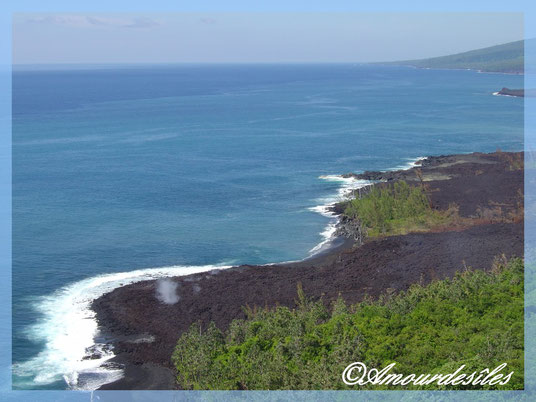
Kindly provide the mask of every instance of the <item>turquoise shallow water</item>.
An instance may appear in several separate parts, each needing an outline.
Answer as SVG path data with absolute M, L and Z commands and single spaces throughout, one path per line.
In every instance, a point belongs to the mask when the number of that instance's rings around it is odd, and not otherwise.
M 103 377 L 76 363 L 76 357 L 89 341 L 85 338 L 67 347 L 66 334 L 93 332 L 87 301 L 122 283 L 150 276 L 182 272 L 204 266 L 277 262 L 304 258 L 323 240 L 330 219 L 314 211 L 316 207 L 333 201 L 344 183 L 331 176 L 353 171 L 381 170 L 404 166 L 420 156 L 481 151 L 523 149 L 523 99 L 491 95 L 501 87 L 522 88 L 522 76 L 361 65 L 184 65 L 41 71 L 16 71 L 13 76 L 13 336 L 14 386 L 21 388 L 91 387 Z M 99 275 L 143 270 L 129 276 L 100 277 Z M 172 266 L 158 273 L 146 269 Z

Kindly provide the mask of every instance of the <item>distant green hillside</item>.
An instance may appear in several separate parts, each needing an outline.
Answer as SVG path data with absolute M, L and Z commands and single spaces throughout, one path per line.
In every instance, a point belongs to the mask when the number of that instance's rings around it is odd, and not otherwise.
M 471 69 L 489 72 L 520 73 L 524 73 L 524 40 L 514 42 L 456 54 L 445 56 L 425 59 L 394 62 L 389 64 L 405 65 L 423 68 L 460 69 Z

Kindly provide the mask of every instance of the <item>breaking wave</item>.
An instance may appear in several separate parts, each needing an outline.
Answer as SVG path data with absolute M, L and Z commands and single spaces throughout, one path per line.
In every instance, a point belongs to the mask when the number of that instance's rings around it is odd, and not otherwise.
M 213 265 L 205 266 L 173 266 L 157 268 L 141 269 L 132 271 L 99 275 L 67 285 L 50 295 L 42 297 L 36 302 L 35 307 L 42 315 L 36 324 L 27 329 L 26 334 L 32 341 L 45 344 L 43 350 L 29 361 L 13 364 L 13 372 L 18 384 L 26 389 L 40 388 L 44 385 L 64 381 L 69 389 L 86 390 L 94 390 L 106 383 L 112 382 L 122 377 L 122 369 L 112 366 L 107 368 L 105 363 L 114 356 L 113 349 L 106 342 L 98 342 L 99 336 L 95 313 L 91 308 L 92 301 L 119 287 L 141 281 L 174 276 L 181 276 L 218 269 L 230 268 L 229 266 Z

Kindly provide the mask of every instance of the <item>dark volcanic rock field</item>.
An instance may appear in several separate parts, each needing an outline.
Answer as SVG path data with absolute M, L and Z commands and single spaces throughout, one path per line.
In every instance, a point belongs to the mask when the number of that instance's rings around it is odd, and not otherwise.
M 419 168 L 435 209 L 444 209 L 454 202 L 458 205 L 461 217 L 480 217 L 478 224 L 465 228 L 455 228 L 432 233 L 417 233 L 369 241 L 359 247 L 352 247 L 351 243 L 320 257 L 292 264 L 263 266 L 245 266 L 182 277 L 172 278 L 178 285 L 179 302 L 170 306 L 157 301 L 154 281 L 146 281 L 118 288 L 96 300 L 93 304 L 103 335 L 112 341 L 117 356 L 115 361 L 126 366 L 126 377 L 102 389 L 160 389 L 173 387 L 173 374 L 170 358 L 177 339 L 193 322 L 200 321 L 205 325 L 213 320 L 222 330 L 235 318 L 244 318 L 243 306 L 295 306 L 297 283 L 302 285 L 306 295 L 312 298 L 321 298 L 327 303 L 337 298 L 339 294 L 350 303 L 362 300 L 366 295 L 376 297 L 382 293 L 404 290 L 414 283 L 423 283 L 452 276 L 456 271 L 467 269 L 489 269 L 494 257 L 504 253 L 507 257 L 523 255 L 523 223 L 520 219 L 507 223 L 494 223 L 493 219 L 498 210 L 504 215 L 518 210 L 523 201 L 523 170 L 516 165 L 522 160 L 523 154 L 494 153 L 435 157 L 425 160 Z M 356 177 L 369 179 L 419 181 L 415 168 L 407 171 L 391 172 L 368 172 Z M 135 340 L 150 335 L 155 339 L 151 342 L 140 342 Z

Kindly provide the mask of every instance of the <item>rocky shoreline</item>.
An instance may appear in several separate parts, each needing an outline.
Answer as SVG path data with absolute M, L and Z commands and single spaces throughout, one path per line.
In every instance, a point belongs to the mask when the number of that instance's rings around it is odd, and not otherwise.
M 169 279 L 176 284 L 180 301 L 175 304 L 162 304 L 156 297 L 156 281 L 145 281 L 118 288 L 94 301 L 92 307 L 96 313 L 102 337 L 113 345 L 116 356 L 107 364 L 124 369 L 125 377 L 100 389 L 175 389 L 174 372 L 170 358 L 177 339 L 196 321 L 205 326 L 212 321 L 224 329 L 234 318 L 245 318 L 243 307 L 284 305 L 295 307 L 297 285 L 301 284 L 306 295 L 329 303 L 340 295 L 350 303 L 358 302 L 367 296 L 375 298 L 384 293 L 404 290 L 416 282 L 424 283 L 452 276 L 457 271 L 468 268 L 488 269 L 495 256 L 503 254 L 507 257 L 523 256 L 523 221 L 522 216 L 523 194 L 523 153 L 496 152 L 492 154 L 479 153 L 428 157 L 420 162 L 418 166 L 408 170 L 381 172 L 350 173 L 344 176 L 384 183 L 401 180 L 425 185 L 433 207 L 442 210 L 455 203 L 461 216 L 474 222 L 469 226 L 455 226 L 438 231 L 394 236 L 366 241 L 358 224 L 342 217 L 337 228 L 339 237 L 329 252 L 296 263 L 255 266 L 248 265 Z M 345 208 L 344 203 L 333 206 L 334 212 L 340 214 Z
M 498 95 L 508 96 L 519 97 L 523 97 L 525 96 L 525 92 L 524 89 L 511 89 L 504 87 L 499 91 L 495 93 Z

